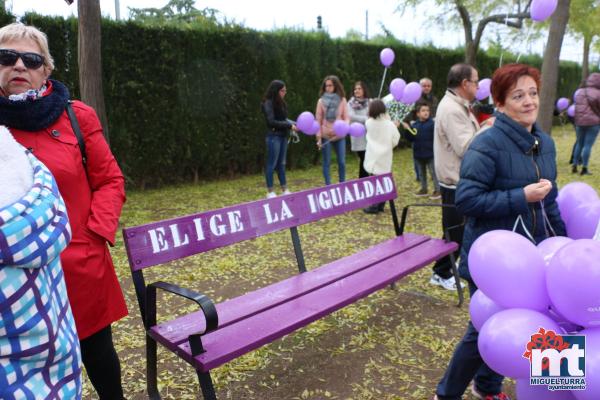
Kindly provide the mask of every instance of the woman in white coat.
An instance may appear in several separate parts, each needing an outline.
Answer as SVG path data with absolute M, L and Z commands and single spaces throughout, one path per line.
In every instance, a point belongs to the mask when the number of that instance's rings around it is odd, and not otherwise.
M 369 105 L 369 118 L 365 123 L 367 132 L 366 135 L 367 143 L 365 155 L 364 166 L 365 170 L 372 175 L 378 175 L 392 172 L 393 148 L 398 144 L 400 137 L 399 131 L 388 115 L 383 101 L 377 99 L 371 101 Z M 363 211 L 374 214 L 383 211 L 385 203 L 381 203 L 367 208 Z

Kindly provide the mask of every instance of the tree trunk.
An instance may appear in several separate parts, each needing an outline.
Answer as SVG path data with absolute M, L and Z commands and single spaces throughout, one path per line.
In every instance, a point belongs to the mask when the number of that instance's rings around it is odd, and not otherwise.
M 475 67 L 476 67 L 476 59 L 477 49 L 474 42 L 472 41 L 468 43 L 466 43 L 465 50 L 465 63 L 469 64 Z
M 100 119 L 107 142 L 109 138 L 107 119 L 102 86 L 101 43 L 101 17 L 99 0 L 81 0 L 77 2 L 79 23 L 78 32 L 78 51 L 79 79 L 81 100 L 95 109 Z
M 558 5 L 552 17 L 548 38 L 544 54 L 542 69 L 540 104 L 538 123 L 541 129 L 546 132 L 551 133 L 554 105 L 557 92 L 560 53 L 569 17 L 569 0 L 559 0 Z
M 589 74 L 589 57 L 591 42 L 591 36 L 585 35 L 584 36 L 583 45 L 583 49 L 582 72 L 582 85 L 586 79 Z

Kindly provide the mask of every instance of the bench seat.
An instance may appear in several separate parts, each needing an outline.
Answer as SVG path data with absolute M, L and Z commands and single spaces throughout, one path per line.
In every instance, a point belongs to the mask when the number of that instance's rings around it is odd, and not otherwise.
M 204 353 L 193 358 L 187 338 L 191 334 L 202 332 L 205 328 L 204 315 L 200 311 L 156 325 L 149 330 L 150 336 L 177 354 L 200 371 L 206 372 L 265 344 L 275 340 L 395 282 L 404 276 L 456 250 L 457 244 L 408 233 L 315 269 L 216 305 L 220 328 L 203 336 Z

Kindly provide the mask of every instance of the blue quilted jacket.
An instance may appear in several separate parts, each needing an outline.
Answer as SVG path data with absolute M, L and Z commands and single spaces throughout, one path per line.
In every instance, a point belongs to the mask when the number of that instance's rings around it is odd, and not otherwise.
M 461 276 L 470 280 L 467 255 L 473 242 L 480 236 L 489 231 L 499 229 L 512 230 L 518 216 L 522 216 L 523 224 L 518 225 L 516 232 L 526 236 L 524 225 L 537 243 L 552 235 L 565 235 L 566 231 L 556 201 L 557 192 L 556 179 L 556 150 L 553 140 L 535 125 L 531 133 L 504 114 L 499 114 L 493 126 L 479 134 L 473 141 L 467 151 L 461 164 L 460 177 L 457 187 L 455 202 L 458 208 L 466 217 L 465 229 L 461 251 L 460 268 Z M 542 202 L 527 204 L 523 188 L 529 184 L 538 182 L 542 177 L 553 183 L 553 188 Z M 543 210 L 547 217 L 546 221 Z

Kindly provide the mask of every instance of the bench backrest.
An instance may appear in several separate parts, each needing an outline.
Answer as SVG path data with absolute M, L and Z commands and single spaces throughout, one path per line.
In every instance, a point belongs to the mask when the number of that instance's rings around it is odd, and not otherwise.
M 288 195 L 241 204 L 214 210 L 123 229 L 123 235 L 132 272 L 139 271 L 145 268 L 222 247 L 277 231 L 294 227 L 397 198 L 396 187 L 391 174 L 384 174 L 293 193 Z

